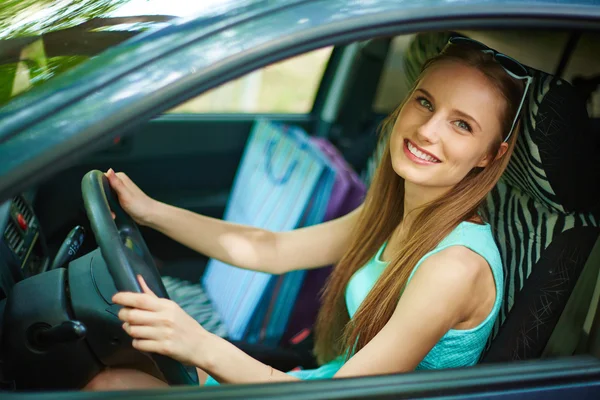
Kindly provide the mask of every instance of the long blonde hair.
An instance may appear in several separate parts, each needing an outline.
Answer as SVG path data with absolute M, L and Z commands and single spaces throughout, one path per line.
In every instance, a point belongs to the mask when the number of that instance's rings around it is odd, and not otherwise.
M 355 272 L 369 261 L 402 221 L 404 204 L 404 181 L 392 168 L 388 136 L 406 100 L 383 122 L 380 130 L 381 140 L 386 140 L 387 144 L 365 200 L 363 209 L 353 230 L 350 247 L 334 269 L 323 292 L 321 308 L 317 318 L 315 352 L 320 363 L 324 363 L 343 355 L 347 357 L 363 348 L 384 326 L 390 319 L 413 268 L 424 255 L 430 251 L 460 223 L 476 216 L 486 196 L 493 188 L 504 171 L 512 154 L 519 129 L 518 124 L 508 142 L 507 152 L 501 157 L 495 157 L 504 138 L 508 135 L 524 89 L 524 82 L 511 78 L 491 55 L 458 45 L 446 46 L 442 53 L 426 62 L 407 99 L 411 97 L 414 90 L 432 65 L 448 60 L 457 61 L 477 69 L 487 77 L 506 100 L 506 105 L 502 118 L 502 137 L 498 136 L 489 150 L 494 159 L 485 167 L 473 169 L 444 196 L 424 206 L 410 225 L 406 240 L 399 246 L 399 250 L 366 297 L 350 322 L 345 300 L 345 288 Z

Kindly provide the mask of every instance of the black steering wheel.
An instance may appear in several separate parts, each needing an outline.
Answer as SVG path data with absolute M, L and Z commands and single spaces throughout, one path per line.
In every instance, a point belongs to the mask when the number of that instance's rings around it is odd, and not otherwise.
M 125 291 L 143 293 L 136 276 L 141 274 L 148 285 L 156 295 L 162 298 L 169 298 L 159 273 L 149 250 L 135 222 L 121 207 L 104 173 L 93 169 L 82 178 L 82 192 L 85 209 L 98 245 L 118 291 Z M 168 383 L 173 385 L 182 384 L 193 385 L 198 383 L 188 373 L 183 364 L 171 358 L 158 354 L 152 354 L 152 359 L 160 370 Z M 115 214 L 115 219 L 112 218 L 111 209 Z

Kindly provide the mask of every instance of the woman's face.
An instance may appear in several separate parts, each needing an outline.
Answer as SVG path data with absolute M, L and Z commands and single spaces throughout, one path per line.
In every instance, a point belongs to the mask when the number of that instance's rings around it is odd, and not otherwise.
M 408 182 L 426 187 L 450 188 L 459 182 L 475 167 L 484 167 L 494 159 L 488 151 L 501 134 L 501 119 L 505 101 L 501 94 L 479 70 L 454 61 L 442 61 L 431 66 L 400 112 L 394 124 L 390 145 L 392 164 L 394 171 Z M 503 151 L 508 146 L 503 143 Z

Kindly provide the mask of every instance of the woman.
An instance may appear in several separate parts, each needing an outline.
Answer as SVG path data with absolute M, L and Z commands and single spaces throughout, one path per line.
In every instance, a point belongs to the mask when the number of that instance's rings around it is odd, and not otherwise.
M 197 367 L 201 382 L 209 375 L 206 384 L 267 382 L 357 376 L 472 365 L 478 361 L 497 316 L 502 297 L 503 279 L 501 260 L 490 229 L 479 213 L 481 204 L 506 167 L 516 139 L 518 118 L 530 80 L 523 65 L 474 41 L 463 38 L 452 38 L 440 55 L 428 61 L 407 98 L 384 123 L 382 137 L 390 137 L 364 204 L 345 217 L 315 226 L 277 233 L 220 221 L 160 203 L 146 196 L 124 173 L 106 172 L 122 206 L 140 224 L 149 226 L 206 255 L 240 267 L 275 274 L 336 264 L 325 290 L 317 323 L 315 353 L 322 366 L 315 370 L 285 373 L 260 363 L 226 341 L 207 332 L 172 301 L 156 297 L 139 277 L 145 294 L 117 293 L 112 300 L 125 307 L 118 313 L 124 328 L 133 338 L 133 346 L 142 351 L 160 353 Z M 114 389 L 166 386 L 165 382 L 135 370 L 106 370 L 91 381 L 87 388 Z

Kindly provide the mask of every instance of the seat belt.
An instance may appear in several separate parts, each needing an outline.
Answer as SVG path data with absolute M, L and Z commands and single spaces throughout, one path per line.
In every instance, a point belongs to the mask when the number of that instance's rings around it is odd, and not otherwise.
M 600 262 L 600 236 L 599 236 L 592 249 L 570 296 L 553 332 L 548 341 L 542 353 L 542 358 L 549 357 L 572 355 L 577 348 L 590 306 L 594 298 L 598 304 L 598 300 L 594 294 L 596 285 L 599 280 Z

